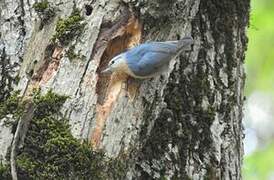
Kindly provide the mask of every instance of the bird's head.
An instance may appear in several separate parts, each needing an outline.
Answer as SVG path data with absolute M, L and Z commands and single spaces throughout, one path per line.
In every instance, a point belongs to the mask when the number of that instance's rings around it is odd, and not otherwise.
M 102 71 L 100 72 L 103 73 L 111 73 L 118 70 L 122 69 L 122 67 L 126 64 L 125 57 L 124 53 L 120 54 L 111 59 L 110 62 L 109 62 L 107 67 Z

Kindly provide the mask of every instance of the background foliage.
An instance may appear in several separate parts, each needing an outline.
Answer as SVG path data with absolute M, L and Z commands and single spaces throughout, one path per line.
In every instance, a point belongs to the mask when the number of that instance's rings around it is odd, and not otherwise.
M 273 127 L 274 121 L 273 117 L 274 115 L 273 101 L 274 93 L 274 21 L 274 0 L 251 0 L 250 26 L 248 31 L 249 41 L 246 57 L 247 80 L 246 85 L 246 95 L 247 97 L 245 119 L 244 121 L 246 129 L 251 130 L 255 135 L 249 135 L 246 130 L 246 141 L 250 141 L 245 144 L 245 151 L 252 149 L 250 152 L 245 155 L 243 169 L 243 179 L 274 179 L 274 141 L 273 137 L 274 131 Z M 260 123 L 266 127 L 269 126 L 271 128 L 257 128 L 252 121 Z M 259 102 L 263 108 L 257 108 L 259 107 L 252 108 L 254 102 Z M 256 96 L 255 100 L 249 101 L 250 97 L 259 92 L 260 96 Z M 256 148 L 251 148 L 251 146 Z

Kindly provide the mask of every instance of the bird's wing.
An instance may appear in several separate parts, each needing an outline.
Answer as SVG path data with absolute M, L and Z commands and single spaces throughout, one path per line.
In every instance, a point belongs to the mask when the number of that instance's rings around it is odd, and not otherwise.
M 150 51 L 144 54 L 137 64 L 138 67 L 136 72 L 133 72 L 137 75 L 142 76 L 147 76 L 158 73 L 163 70 L 163 68 L 167 67 L 167 66 L 173 55 L 173 54 L 168 53 L 165 51 L 161 51 Z
M 146 49 L 150 52 L 158 52 L 170 54 L 175 54 L 177 50 L 177 47 L 178 41 L 169 41 L 165 42 L 153 42 L 149 43 L 148 49 Z
M 144 52 L 138 62 L 138 65 L 141 66 L 145 66 L 152 65 L 158 67 L 156 66 L 160 66 L 163 64 L 167 64 L 176 53 L 177 47 L 177 41 L 170 41 L 168 42 L 154 42 L 150 43 L 148 47 L 142 52 Z
M 127 53 L 126 57 L 128 66 L 133 73 L 139 76 L 148 76 L 152 74 L 154 74 L 160 71 L 169 64 L 170 60 L 176 55 L 177 51 L 177 41 L 171 41 L 169 42 L 152 42 L 143 44 L 132 49 L 128 52 Z

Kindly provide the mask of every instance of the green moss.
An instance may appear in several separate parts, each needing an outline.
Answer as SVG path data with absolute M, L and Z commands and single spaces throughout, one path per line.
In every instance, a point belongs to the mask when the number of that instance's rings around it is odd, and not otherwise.
M 97 152 L 93 151 L 90 145 L 86 142 L 82 143 L 73 137 L 70 132 L 70 127 L 66 118 L 61 116 L 60 109 L 68 97 L 59 95 L 49 91 L 43 96 L 40 94 L 40 90 L 33 93 L 33 100 L 36 107 L 33 118 L 31 122 L 25 139 L 23 148 L 19 150 L 16 162 L 17 166 L 19 179 L 59 179 L 76 178 L 106 179 L 107 177 L 111 177 L 120 179 L 125 176 L 125 171 L 126 167 L 123 161 L 116 159 L 109 159 L 101 152 Z
M 126 158 L 118 157 L 120 158 L 113 159 L 109 159 L 104 162 L 105 166 L 104 175 L 106 177 L 108 177 L 108 179 L 125 179 L 126 174 L 127 170 Z
M 85 56 L 80 54 L 79 52 L 77 53 L 75 53 L 75 45 L 71 45 L 67 51 L 66 50 L 66 55 L 70 61 L 74 61 L 72 60 L 77 59 L 84 60 L 86 57 Z
M 0 162 L 0 179 L 6 180 L 7 179 L 13 179 L 11 177 L 10 170 L 10 166 L 7 164 L 3 164 L 2 159 Z
M 19 74 L 15 77 L 14 82 L 17 86 L 20 80 L 20 78 Z
M 47 0 L 43 0 L 45 1 L 39 2 L 34 3 L 33 8 L 34 8 L 36 12 L 44 12 L 48 7 L 49 9 L 49 2 Z
M 16 115 L 14 116 L 18 117 L 22 114 L 23 110 L 22 99 L 23 98 L 19 96 L 20 91 L 16 91 L 9 95 L 5 101 L 1 102 L 0 103 L 0 119 L 4 118 L 6 115 L 11 114 Z
M 60 119 L 58 120 L 52 116 L 39 119 L 36 118 L 32 123 L 28 132 L 24 147 L 17 158 L 17 165 L 19 168 L 20 177 L 24 178 L 39 179 L 37 178 L 48 179 L 60 178 L 64 179 L 67 177 L 92 177 L 99 179 L 101 176 L 99 169 L 103 169 L 102 162 L 103 154 L 92 151 L 90 147 L 86 142 L 82 144 L 72 136 L 69 130 L 69 126 L 66 119 Z
M 40 90 L 35 90 L 32 95 L 33 97 L 34 104 L 37 106 L 36 109 L 34 116 L 34 118 L 42 118 L 57 114 L 60 110 L 61 107 L 68 97 L 68 96 L 59 95 L 50 90 L 43 96 L 41 95 Z
M 55 12 L 54 8 L 50 6 L 49 2 L 46 0 L 42 0 L 44 1 L 34 3 L 33 7 L 36 12 L 37 12 L 39 17 L 41 20 L 40 29 L 42 29 L 43 28 L 45 24 L 49 23 L 51 19 L 55 16 Z
M 85 23 L 81 22 L 85 19 L 80 15 L 80 11 L 77 9 L 75 9 L 69 17 L 65 19 L 59 19 L 57 23 L 55 31 L 56 31 L 52 38 L 53 42 L 58 42 L 62 44 L 60 45 L 68 45 L 71 40 L 80 35 L 82 32 L 85 26 Z
M 18 150 L 18 154 L 16 159 L 16 163 L 19 179 L 65 179 L 69 178 L 90 179 L 124 179 L 126 172 L 126 158 L 120 158 L 112 159 L 107 157 L 101 152 L 93 151 L 90 145 L 86 142 L 82 143 L 73 137 L 70 131 L 70 126 L 67 119 L 60 113 L 61 107 L 68 97 L 56 94 L 50 90 L 45 95 L 41 95 L 40 90 L 35 90 L 32 95 L 33 102 L 35 106 L 35 111 L 27 132 L 23 147 Z M 19 95 L 19 91 L 16 91 L 9 96 L 6 101 L 0 104 L 0 108 L 1 116 L 3 117 L 8 114 L 12 114 L 19 119 L 22 115 L 24 111 L 24 103 Z M 10 179 L 10 163 L 4 164 L 0 160 L 0 179 Z M 9 159 L 8 155 L 5 159 Z
M 66 56 L 70 59 L 68 60 L 72 60 L 78 57 L 80 57 L 74 52 L 75 50 L 75 46 L 73 45 L 72 47 L 71 45 L 66 53 Z

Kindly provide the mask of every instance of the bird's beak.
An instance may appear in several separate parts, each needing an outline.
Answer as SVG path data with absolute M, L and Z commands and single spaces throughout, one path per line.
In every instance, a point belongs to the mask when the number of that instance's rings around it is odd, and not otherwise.
M 108 74 L 112 73 L 112 70 L 108 67 L 100 72 L 103 74 Z

